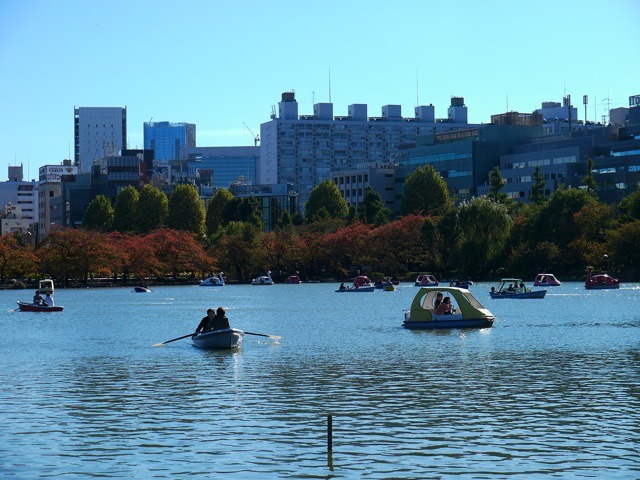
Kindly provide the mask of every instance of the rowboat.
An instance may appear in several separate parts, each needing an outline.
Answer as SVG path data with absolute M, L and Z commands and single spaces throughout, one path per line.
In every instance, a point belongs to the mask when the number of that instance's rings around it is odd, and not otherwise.
M 135 286 L 133 290 L 133 292 L 138 293 L 149 293 L 152 291 L 148 288 L 143 286 Z
M 37 312 L 56 312 L 63 311 L 64 307 L 62 306 L 55 306 L 51 307 L 44 305 L 36 305 L 32 303 L 18 301 L 17 303 L 20 311 Z
M 199 334 L 191 338 L 194 346 L 203 349 L 230 349 L 239 347 L 242 341 L 243 331 L 235 328 L 228 328 L 230 329 L 216 330 Z
M 538 273 L 533 283 L 533 286 L 540 287 L 560 286 L 561 282 L 552 274 L 548 273 Z
M 502 278 L 497 291 L 493 286 L 490 292 L 491 299 L 526 299 L 543 298 L 546 294 L 546 289 L 536 290 L 532 290 L 524 285 L 524 283 L 521 279 L 513 278 Z
M 410 329 L 436 329 L 459 328 L 483 328 L 492 326 L 494 319 L 493 314 L 481 305 L 479 301 L 467 290 L 455 287 L 422 287 L 416 294 L 409 310 L 404 312 L 404 318 L 403 327 Z M 457 307 L 452 314 L 435 315 L 435 301 L 437 293 L 442 293 L 444 297 L 448 296 Z

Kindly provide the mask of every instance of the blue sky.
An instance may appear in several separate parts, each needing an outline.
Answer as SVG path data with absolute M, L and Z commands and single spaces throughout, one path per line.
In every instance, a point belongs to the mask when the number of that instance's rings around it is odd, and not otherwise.
M 143 122 L 151 120 L 196 123 L 198 146 L 253 145 L 253 138 L 243 123 L 257 133 L 284 91 L 295 90 L 300 114 L 313 114 L 313 103 L 333 101 L 335 115 L 345 115 L 351 103 L 367 103 L 369 116 L 379 116 L 382 105 L 399 104 L 405 117 L 412 116 L 415 103 L 435 105 L 436 117 L 446 117 L 451 96 L 464 96 L 471 122 L 489 122 L 492 114 L 511 110 L 530 113 L 544 101 L 559 101 L 569 93 L 583 120 L 582 95 L 589 95 L 588 120 L 598 119 L 610 108 L 628 105 L 628 96 L 640 93 L 640 2 L 634 0 L 440 1 L 421 0 L 263 1 L 150 1 L 0 0 L 0 181 L 7 180 L 7 165 L 24 164 L 27 179 L 36 178 L 38 166 L 58 163 L 73 154 L 73 106 L 127 106 L 129 148 L 143 146 Z

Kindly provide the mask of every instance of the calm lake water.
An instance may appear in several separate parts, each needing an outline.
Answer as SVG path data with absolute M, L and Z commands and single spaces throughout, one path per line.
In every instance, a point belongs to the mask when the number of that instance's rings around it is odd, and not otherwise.
M 130 289 L 56 290 L 56 303 L 66 307 L 62 313 L 11 312 L 17 300 L 30 300 L 33 291 L 0 291 L 0 386 L 0 476 L 6 478 L 252 478 L 640 478 L 640 284 L 626 284 L 620 290 L 588 291 L 578 282 L 550 288 L 543 300 L 490 300 L 488 293 L 491 284 L 475 284 L 470 291 L 497 317 L 493 328 L 481 330 L 411 331 L 401 328 L 403 309 L 408 309 L 417 289 L 408 284 L 395 292 L 335 294 L 336 284 L 202 287 L 159 287 L 149 294 L 132 293 Z M 283 336 L 279 343 L 247 334 L 238 351 L 200 351 L 187 338 L 158 348 L 152 344 L 190 333 L 209 307 L 226 306 L 232 326 L 252 332 Z M 333 414 L 333 454 L 327 454 L 327 414 Z

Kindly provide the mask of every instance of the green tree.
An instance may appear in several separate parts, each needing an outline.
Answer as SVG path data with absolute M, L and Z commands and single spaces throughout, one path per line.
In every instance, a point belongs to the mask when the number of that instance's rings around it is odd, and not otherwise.
M 248 279 L 251 273 L 260 265 L 261 259 L 260 241 L 263 235 L 260 227 L 247 222 L 238 222 L 232 221 L 224 228 L 225 232 L 216 245 L 216 250 L 220 259 L 220 267 L 226 271 L 234 273 L 239 282 L 243 282 Z
M 623 214 L 623 220 L 640 219 L 640 189 L 636 189 L 634 192 L 622 199 L 619 205 L 619 208 Z
M 505 206 L 488 198 L 474 198 L 467 202 L 463 202 L 458 209 L 458 222 L 461 235 L 459 245 L 459 251 L 457 256 L 461 261 L 462 266 L 469 274 L 474 275 L 481 272 L 485 267 L 490 266 L 497 260 L 501 258 L 508 238 L 512 221 Z
M 589 193 L 582 189 L 570 188 L 559 188 L 541 210 L 537 220 L 537 225 L 532 234 L 534 239 L 539 242 L 545 241 L 553 241 L 562 251 L 575 239 L 581 234 L 580 230 L 576 221 L 575 214 L 579 212 L 585 205 L 592 203 L 596 203 L 596 201 Z
M 316 216 L 321 209 L 325 209 L 330 218 L 337 218 L 346 219 L 349 211 L 348 204 L 342 196 L 336 184 L 330 180 L 325 180 L 313 188 L 305 205 L 305 216 L 310 221 L 314 221 Z
M 142 189 L 139 196 L 137 219 L 136 221 L 137 229 L 140 233 L 147 233 L 155 229 L 161 228 L 164 224 L 167 218 L 168 212 L 168 200 L 166 194 L 154 186 L 147 184 Z
M 610 232 L 607 244 L 608 249 L 612 254 L 612 258 L 618 268 L 631 272 L 636 275 L 640 269 L 640 249 L 637 247 L 640 239 L 640 220 L 634 220 L 620 226 L 618 229 Z
M 369 186 L 366 186 L 365 193 L 362 202 L 359 208 L 360 214 L 360 219 L 366 224 L 379 226 L 389 221 L 392 216 L 392 211 L 385 206 L 379 193 Z
M 83 219 L 83 228 L 88 230 L 109 231 L 112 227 L 114 219 L 114 210 L 108 198 L 103 195 L 97 195 L 88 205 L 85 211 Z
M 597 195 L 596 191 L 597 187 L 597 183 L 595 179 L 595 176 L 593 172 L 594 168 L 594 162 L 592 158 L 588 158 L 586 169 L 586 174 L 582 181 L 586 187 L 587 191 L 594 197 Z
M 505 181 L 500 172 L 498 167 L 496 165 L 492 170 L 489 175 L 490 190 L 487 196 L 489 199 L 494 201 L 498 203 L 505 204 L 509 201 L 508 194 L 499 191 L 504 187 Z
M 404 215 L 412 213 L 420 212 L 424 215 L 443 215 L 453 204 L 446 183 L 431 165 L 424 165 L 417 169 L 407 177 L 402 196 L 400 208 L 400 214 Z
M 133 232 L 136 228 L 137 224 L 136 223 L 138 211 L 139 193 L 133 186 L 125 186 L 118 194 L 115 205 L 114 212 L 113 229 L 124 233 L 127 232 Z
M 186 231 L 201 235 L 205 233 L 205 210 L 196 188 L 190 184 L 182 184 L 177 186 L 171 194 L 168 207 L 167 226 L 173 229 Z
M 292 222 L 292 218 L 288 211 L 284 210 L 280 216 L 280 218 L 278 222 L 278 227 L 282 229 L 287 229 L 287 230 L 291 228 L 293 224 Z
M 529 200 L 534 203 L 539 204 L 543 203 L 545 200 L 544 190 L 546 185 L 546 182 L 539 166 L 536 166 L 532 178 L 533 183 L 530 190 Z
M 262 212 L 259 200 L 255 197 L 236 198 L 231 199 L 224 207 L 222 211 L 222 221 L 225 226 L 232 222 L 248 222 L 262 229 Z
M 206 227 L 207 237 L 217 231 L 218 227 L 223 225 L 223 218 L 222 213 L 225 207 L 234 197 L 229 190 L 220 187 L 210 200 L 206 212 Z

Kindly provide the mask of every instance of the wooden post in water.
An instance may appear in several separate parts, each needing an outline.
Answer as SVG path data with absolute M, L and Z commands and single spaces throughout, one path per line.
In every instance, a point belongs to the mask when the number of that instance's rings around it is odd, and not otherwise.
M 332 415 L 330 414 L 328 415 L 327 416 L 327 448 L 328 452 L 332 452 Z

